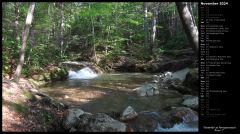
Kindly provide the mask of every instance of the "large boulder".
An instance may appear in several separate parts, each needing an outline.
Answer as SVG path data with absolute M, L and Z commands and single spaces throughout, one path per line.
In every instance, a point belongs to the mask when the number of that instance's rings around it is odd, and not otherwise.
M 32 76 L 32 79 L 38 82 L 44 83 L 44 84 L 51 81 L 57 81 L 66 80 L 68 76 L 68 72 L 66 68 L 60 67 L 54 67 L 49 70 L 45 70 L 47 71 L 41 74 L 35 75 Z
M 193 109 L 198 109 L 199 103 L 198 104 L 199 98 L 196 96 L 188 95 L 184 95 L 183 99 L 185 100 L 182 102 L 183 105 L 189 107 Z
M 192 68 L 194 69 L 189 69 L 191 70 L 187 73 L 186 78 L 183 83 L 184 85 L 185 86 L 196 91 L 198 91 L 199 87 L 198 89 L 199 86 L 198 81 L 198 68 Z
M 68 71 L 64 68 L 54 67 L 56 68 L 51 69 L 50 71 L 50 75 L 51 81 L 55 81 L 66 80 L 68 76 Z
M 169 85 L 169 89 L 178 91 L 179 93 L 186 94 L 192 94 L 193 93 L 192 89 L 186 87 L 181 84 L 171 83 Z
M 161 122 L 163 128 L 170 128 L 174 126 L 176 124 L 182 123 L 189 124 L 193 123 L 198 122 L 198 116 L 197 112 L 194 111 L 189 108 L 185 107 L 176 107 L 172 108 L 169 112 L 168 110 L 168 114 L 165 118 L 162 123 Z
M 136 119 L 126 121 L 127 125 L 128 123 L 127 130 L 127 131 L 132 132 L 154 132 L 154 131 L 157 127 L 159 121 L 159 117 L 158 113 L 154 112 L 149 112 L 145 111 L 147 112 L 140 112 L 137 118 L 134 118 Z
M 121 115 L 120 120 L 122 120 L 123 121 L 132 119 L 138 116 L 138 113 L 130 106 L 128 106 L 123 112 Z
M 133 89 L 133 91 L 137 93 L 138 96 L 152 96 L 158 94 L 159 94 L 159 93 L 158 89 L 157 84 L 153 83 L 155 84 L 147 84 L 137 88 Z
M 73 127 L 75 127 L 80 115 L 83 115 L 85 112 L 79 108 L 71 108 L 67 110 L 67 113 L 65 117 L 64 126 L 65 129 L 69 129 Z
M 178 91 L 179 93 L 184 94 L 189 94 L 196 95 L 199 93 L 197 91 L 185 86 L 184 85 L 180 80 L 176 79 L 172 79 L 172 80 L 167 83 L 167 84 L 169 88 L 169 89 Z
M 83 114 L 80 116 L 79 117 L 78 125 L 77 127 L 77 131 L 92 132 L 125 132 L 126 130 L 126 124 L 116 120 L 107 115 L 103 113 L 98 113 L 94 115 L 89 115 Z

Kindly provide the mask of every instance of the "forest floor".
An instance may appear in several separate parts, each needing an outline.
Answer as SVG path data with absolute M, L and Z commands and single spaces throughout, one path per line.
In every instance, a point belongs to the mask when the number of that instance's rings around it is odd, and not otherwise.
M 2 131 L 18 132 L 39 131 L 64 131 L 61 127 L 61 123 L 63 119 L 63 117 L 64 111 L 56 108 L 50 105 L 45 105 L 36 99 L 32 99 L 32 96 L 28 89 L 33 88 L 34 88 L 34 85 L 30 84 L 30 83 L 27 79 L 23 78 L 20 79 L 19 84 L 17 84 L 4 78 L 3 77 L 2 86 Z

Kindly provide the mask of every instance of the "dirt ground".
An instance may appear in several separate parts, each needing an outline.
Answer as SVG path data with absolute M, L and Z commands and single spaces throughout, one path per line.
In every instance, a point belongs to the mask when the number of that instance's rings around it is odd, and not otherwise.
M 37 87 L 30 83 L 27 79 L 21 78 L 18 84 L 3 78 L 2 85 L 2 131 L 9 132 L 28 132 L 33 131 L 37 132 L 58 131 L 64 131 L 61 126 L 61 124 L 63 120 L 64 110 L 61 110 L 48 104 L 42 103 L 43 101 L 37 99 L 33 99 L 32 95 L 28 92 L 30 88 L 31 89 L 37 88 Z

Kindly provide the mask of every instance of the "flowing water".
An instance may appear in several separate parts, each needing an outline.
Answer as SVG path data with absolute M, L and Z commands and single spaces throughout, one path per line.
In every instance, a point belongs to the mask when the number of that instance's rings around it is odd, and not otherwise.
M 81 70 L 77 72 L 69 71 L 69 79 L 65 81 L 57 82 L 50 84 L 43 88 L 43 92 L 60 101 L 66 103 L 70 105 L 79 107 L 85 111 L 92 113 L 105 112 L 103 113 L 114 112 L 121 112 L 129 105 L 133 107 L 137 112 L 144 111 L 158 111 L 163 109 L 167 106 L 180 106 L 182 101 L 182 94 L 179 93 L 172 90 L 167 91 L 163 91 L 158 95 L 153 96 L 149 97 L 140 97 L 132 90 L 145 84 L 150 83 L 153 79 L 153 74 L 135 73 L 120 73 L 104 74 L 98 75 L 89 70 L 89 68 L 84 68 L 85 70 Z M 160 126 L 156 131 L 163 130 Z

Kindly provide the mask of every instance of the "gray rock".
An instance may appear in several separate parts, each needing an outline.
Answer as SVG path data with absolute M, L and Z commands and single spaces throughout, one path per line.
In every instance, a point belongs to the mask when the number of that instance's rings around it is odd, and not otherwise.
M 172 74 L 172 79 L 177 79 L 181 81 L 184 81 L 186 77 L 187 73 L 191 70 L 189 68 L 185 68 L 181 70 L 179 70 L 177 71 Z
M 159 115 L 154 112 L 140 112 L 137 118 L 128 121 L 128 131 L 131 132 L 153 132 L 156 128 L 159 121 Z
M 64 127 L 65 129 L 69 129 L 75 126 L 77 121 L 78 121 L 80 115 L 83 115 L 85 112 L 79 108 L 72 108 L 68 109 L 66 117 L 65 116 Z
M 182 85 L 182 83 L 180 83 L 177 81 L 171 81 L 169 84 L 168 82 L 169 86 L 168 84 L 169 88 L 170 89 L 175 90 L 179 92 L 179 93 L 186 94 L 197 94 L 195 91 L 189 88 Z
M 68 131 L 71 132 L 76 132 L 78 130 L 76 128 L 72 128 Z
M 156 94 L 159 94 L 159 91 L 155 91 L 158 90 L 157 85 L 158 84 L 147 84 L 145 85 L 144 85 L 140 87 L 139 87 L 132 90 L 136 92 L 138 96 L 152 96 Z
M 147 96 L 153 96 L 154 94 L 154 88 L 153 87 L 149 89 L 146 91 Z
M 123 112 L 120 118 L 120 120 L 122 120 L 123 121 L 132 119 L 138 116 L 138 113 L 130 106 L 128 106 Z
M 194 68 L 192 69 L 187 73 L 186 78 L 183 83 L 184 85 L 185 86 L 192 89 L 196 91 L 198 91 L 199 87 L 198 84 L 199 86 L 198 81 L 198 68 Z
M 196 112 L 189 108 L 185 107 L 174 107 L 166 114 L 168 114 L 164 120 L 163 118 L 162 127 L 165 128 L 170 128 L 174 126 L 174 124 L 183 123 L 190 124 L 194 122 L 198 122 L 198 117 L 197 112 Z
M 165 72 L 165 73 L 158 75 L 154 75 L 153 78 L 153 82 L 156 83 L 166 82 L 170 80 L 172 77 L 172 72 Z
M 196 96 L 188 95 L 184 95 L 183 99 L 185 100 L 181 103 L 184 105 L 191 108 L 196 109 L 197 109 L 199 105 L 198 100 L 199 102 L 199 98 Z
M 156 95 L 160 93 L 159 90 L 155 89 L 154 92 L 155 96 Z
M 126 124 L 116 120 L 107 115 L 103 113 L 98 113 L 94 115 L 90 115 L 86 114 L 80 116 L 79 122 L 78 131 L 93 132 L 125 132 L 126 130 Z

